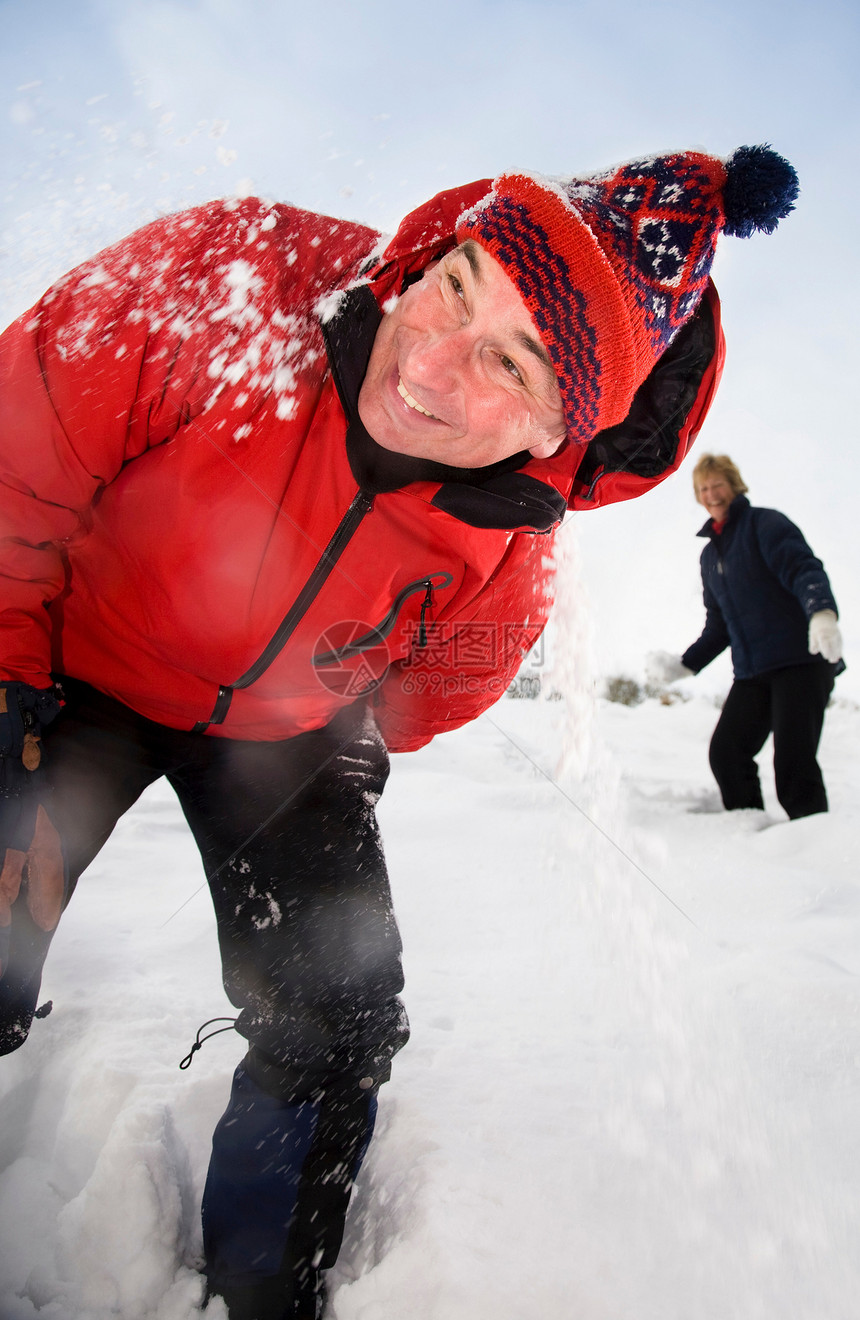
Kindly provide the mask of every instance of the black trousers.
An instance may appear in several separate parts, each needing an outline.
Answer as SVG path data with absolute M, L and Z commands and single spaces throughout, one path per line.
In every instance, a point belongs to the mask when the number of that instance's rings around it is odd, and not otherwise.
M 71 891 L 118 821 L 148 785 L 164 775 L 174 788 L 201 853 L 216 915 L 225 989 L 238 1012 L 236 1027 L 251 1045 L 235 1076 L 228 1110 L 216 1130 L 204 1202 L 204 1241 L 210 1289 L 226 1297 L 230 1315 L 241 1320 L 315 1320 L 322 1304 L 318 1272 L 332 1265 L 339 1249 L 351 1186 L 373 1129 L 378 1087 L 389 1075 L 391 1058 L 409 1036 L 398 994 L 402 988 L 401 949 L 374 809 L 388 774 L 388 756 L 371 715 L 359 705 L 346 708 L 328 727 L 279 742 L 245 742 L 175 731 L 153 723 L 86 685 L 66 680 L 67 708 L 44 737 L 52 796 L 49 812 L 62 838 Z M 30 1028 L 50 939 L 32 923 L 22 900 L 13 909 L 11 960 L 0 982 L 0 1053 L 20 1047 Z
M 816 756 L 822 730 L 825 709 L 834 685 L 833 668 L 828 663 L 814 663 L 792 666 L 733 683 L 710 742 L 709 761 L 727 810 L 764 807 L 755 756 L 760 752 L 769 734 L 773 733 L 776 794 L 780 803 L 791 819 L 828 811 L 828 803 L 822 775 Z
M 263 1087 L 281 1095 L 312 1091 L 324 1075 L 349 1073 L 381 1079 L 388 1075 L 389 1060 L 409 1034 L 398 995 L 402 988 L 401 949 L 374 809 L 388 775 L 388 755 L 371 717 L 361 706 L 349 706 L 328 727 L 279 742 L 246 742 L 172 730 L 152 722 L 82 683 L 66 680 L 67 709 L 45 736 L 52 800 L 50 814 L 60 834 L 69 870 L 70 893 L 121 817 L 150 783 L 163 776 L 172 784 L 201 853 L 216 915 L 225 989 L 238 1011 L 237 1029 L 252 1045 L 252 1070 Z M 42 949 L 30 949 L 28 969 L 14 962 L 0 984 L 9 981 L 21 987 L 24 1035 L 37 994 L 49 937 L 42 937 Z

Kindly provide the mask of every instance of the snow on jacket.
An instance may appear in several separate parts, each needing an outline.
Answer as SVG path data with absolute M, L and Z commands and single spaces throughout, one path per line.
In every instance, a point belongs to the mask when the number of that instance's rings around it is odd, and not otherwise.
M 546 462 L 505 463 L 470 474 L 403 469 L 396 481 L 377 479 L 379 451 L 357 418 L 356 402 L 383 304 L 452 245 L 456 215 L 488 190 L 484 180 L 440 196 L 408 217 L 387 249 L 363 226 L 255 199 L 214 202 L 155 222 L 72 271 L 0 337 L 0 676 L 46 687 L 55 673 L 83 679 L 156 722 L 232 738 L 279 739 L 327 723 L 344 703 L 373 692 L 382 732 L 394 750 L 408 750 L 473 718 L 500 696 L 545 625 L 549 607 L 552 539 L 567 506 L 582 509 L 640 494 L 680 464 L 711 402 L 723 358 L 718 301 L 712 289 L 632 408 L 629 426 L 602 433 L 588 450 L 568 447 Z
M 743 679 L 791 665 L 828 663 L 819 655 L 811 655 L 808 649 L 808 621 L 816 611 L 837 609 L 826 573 L 797 526 L 779 511 L 751 506 L 743 494 L 732 501 L 725 527 L 717 534 L 710 518 L 697 535 L 709 538 L 700 558 L 707 623 L 700 637 L 682 656 L 682 663 L 696 673 L 730 645 L 735 679 Z M 835 672 L 845 668 L 841 661 Z

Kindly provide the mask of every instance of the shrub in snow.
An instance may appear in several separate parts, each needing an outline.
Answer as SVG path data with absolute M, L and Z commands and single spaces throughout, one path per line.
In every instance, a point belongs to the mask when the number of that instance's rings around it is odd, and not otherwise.
M 646 695 L 638 682 L 634 679 L 625 675 L 616 675 L 605 678 L 603 685 L 603 694 L 606 700 L 627 706 L 634 706 L 639 704 L 644 700 Z
M 535 699 L 541 694 L 541 679 L 538 674 L 530 673 L 517 675 L 506 691 L 506 696 L 517 699 Z

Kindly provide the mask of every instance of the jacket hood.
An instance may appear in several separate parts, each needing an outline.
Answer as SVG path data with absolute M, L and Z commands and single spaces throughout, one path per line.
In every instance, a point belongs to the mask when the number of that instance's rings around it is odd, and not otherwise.
M 473 470 L 464 478 L 461 470 L 435 465 L 447 493 L 440 496 L 462 506 L 466 487 L 494 496 L 502 486 L 502 500 L 531 503 L 537 495 L 536 485 L 547 488 L 538 501 L 543 504 L 545 520 L 548 511 L 570 509 L 592 508 L 638 496 L 676 470 L 691 447 L 712 402 L 722 370 L 725 349 L 720 320 L 719 298 L 711 281 L 696 313 L 680 330 L 637 391 L 624 422 L 596 433 L 586 444 L 567 441 L 550 459 L 536 459 L 525 453 L 487 469 Z M 407 215 L 385 247 L 367 262 L 362 275 L 379 308 L 422 276 L 426 266 L 457 246 L 455 231 L 460 216 L 489 193 L 493 180 L 484 179 L 442 192 Z M 358 387 L 366 369 L 366 357 Z

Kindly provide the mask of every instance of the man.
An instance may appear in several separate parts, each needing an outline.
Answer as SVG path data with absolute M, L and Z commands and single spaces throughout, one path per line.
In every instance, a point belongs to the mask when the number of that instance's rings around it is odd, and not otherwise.
M 3 869 L 0 881 L 0 1030 L 5 1051 L 23 1043 L 37 1002 L 42 963 L 63 903 L 119 817 L 158 776 L 172 783 L 201 851 L 217 915 L 225 984 L 249 1047 L 214 1139 L 203 1209 L 208 1294 L 224 1297 L 232 1320 L 315 1320 L 324 1307 L 323 1273 L 337 1257 L 351 1185 L 371 1136 L 378 1090 L 406 1036 L 399 943 L 373 809 L 387 775 L 386 749 L 411 750 L 473 718 L 500 696 L 544 627 L 550 603 L 549 549 L 564 512 L 636 496 L 678 467 L 717 388 L 723 353 L 717 299 L 708 275 L 718 233 L 772 229 L 798 192 L 793 169 L 767 148 L 742 148 L 726 163 L 697 153 L 655 158 L 563 185 L 514 174 L 442 194 L 407 218 L 387 247 L 364 227 L 257 200 L 217 202 L 154 223 L 64 278 L 4 335 L 0 397 L 3 473 Z
M 765 808 L 756 760 L 771 732 L 777 798 L 791 820 L 828 811 L 828 800 L 817 754 L 826 709 L 837 675 L 845 669 L 837 608 L 827 574 L 797 526 L 778 510 L 750 506 L 738 466 L 726 455 L 703 454 L 692 472 L 694 495 L 710 516 L 697 535 L 707 538 L 700 562 L 707 619 L 701 636 L 678 658 L 662 651 L 649 658 L 650 674 L 656 681 L 671 681 L 697 673 L 730 646 L 735 677 L 710 742 L 709 761 L 726 810 Z

